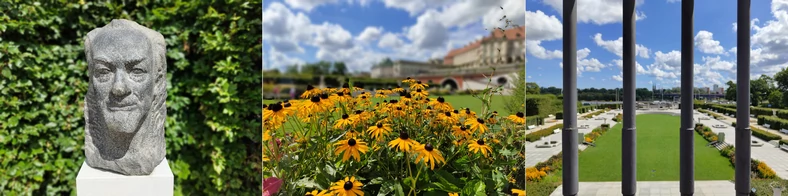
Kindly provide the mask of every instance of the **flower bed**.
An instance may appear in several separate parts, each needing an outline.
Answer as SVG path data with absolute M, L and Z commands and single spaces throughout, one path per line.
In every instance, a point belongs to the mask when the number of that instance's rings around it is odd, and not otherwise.
M 483 104 L 481 111 L 474 111 L 467 108 L 456 108 L 441 97 L 430 99 L 424 83 L 407 78 L 403 83 L 409 85 L 409 91 L 402 88 L 352 94 L 362 89 L 354 87 L 352 83 L 341 88 L 318 89 L 310 86 L 300 100 L 293 100 L 267 105 L 263 112 L 263 157 L 264 161 L 263 178 L 272 181 L 281 181 L 281 186 L 275 195 L 304 195 L 308 192 L 315 195 L 321 193 L 340 194 L 350 191 L 362 192 L 366 195 L 420 195 L 458 193 L 462 195 L 480 195 L 501 194 L 522 188 L 517 185 L 525 181 L 525 168 L 518 164 L 524 162 L 525 156 L 522 150 L 525 120 L 523 112 L 501 117 L 494 111 L 489 110 L 491 91 L 476 96 Z
M 603 125 L 592 130 L 592 132 L 585 134 L 584 139 L 584 141 L 588 143 L 592 143 L 600 136 L 605 133 L 609 130 L 609 125 L 607 124 L 603 124 Z
M 561 184 L 562 158 L 562 153 L 558 153 L 558 154 L 551 157 L 547 160 L 543 162 L 538 163 L 536 166 L 526 169 L 526 176 L 531 176 L 528 178 L 526 178 L 526 183 L 527 187 L 526 192 L 532 195 L 548 195 L 554 191 L 557 186 Z
M 604 110 L 598 110 L 600 111 L 596 111 L 589 114 L 587 114 L 581 117 L 588 118 L 592 118 L 592 117 L 603 113 L 607 111 Z
M 759 178 L 768 179 L 772 179 L 776 178 L 776 174 L 769 166 L 764 163 L 754 159 L 751 159 L 751 167 L 752 171 L 756 173 Z M 718 138 L 717 134 L 712 132 L 710 128 L 702 124 L 698 123 L 695 127 L 696 132 L 702 135 L 708 142 L 717 141 Z M 720 154 L 725 157 L 729 159 L 730 163 L 735 167 L 735 148 L 732 146 L 726 146 L 720 150 Z
M 552 134 L 554 134 L 554 130 L 557 129 L 562 129 L 564 125 L 559 123 L 550 127 L 537 131 L 530 133 L 526 135 L 526 141 L 531 142 L 536 141 L 542 138 L 543 137 L 548 136 Z
M 622 122 L 623 118 L 623 114 L 622 113 L 618 113 L 614 118 L 612 118 L 613 121 L 618 122 Z

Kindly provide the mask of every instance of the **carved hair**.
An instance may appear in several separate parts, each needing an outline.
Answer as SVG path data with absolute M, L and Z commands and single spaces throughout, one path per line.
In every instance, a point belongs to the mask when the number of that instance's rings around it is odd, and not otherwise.
M 147 118 L 142 120 L 146 121 L 141 126 L 137 136 L 141 140 L 147 140 L 151 139 L 155 141 L 137 141 L 131 144 L 129 153 L 137 153 L 132 149 L 138 147 L 141 143 L 157 143 L 164 147 L 164 125 L 166 117 L 166 105 L 165 103 L 167 95 L 166 90 L 166 44 L 162 35 L 157 32 L 132 21 L 121 19 L 114 19 L 107 25 L 103 27 L 94 29 L 87 34 L 84 43 L 86 58 L 89 66 L 88 70 L 89 80 L 93 80 L 91 68 L 94 64 L 93 63 L 91 44 L 97 35 L 102 34 L 105 30 L 116 29 L 122 29 L 140 32 L 148 40 L 151 50 L 149 54 L 153 63 L 152 68 L 154 72 L 152 104 L 150 109 L 147 113 Z M 98 108 L 98 103 L 97 91 L 91 81 L 85 100 L 85 106 L 84 115 L 86 123 L 85 128 L 85 145 L 86 153 L 90 150 L 94 152 L 98 150 L 94 144 L 94 137 L 105 137 L 103 131 L 91 133 L 91 129 L 105 130 L 104 122 L 99 122 L 102 117 L 96 114 L 93 110 Z M 163 154 L 159 155 L 145 155 L 142 153 L 136 156 L 151 156 L 156 157 L 161 156 L 163 159 Z

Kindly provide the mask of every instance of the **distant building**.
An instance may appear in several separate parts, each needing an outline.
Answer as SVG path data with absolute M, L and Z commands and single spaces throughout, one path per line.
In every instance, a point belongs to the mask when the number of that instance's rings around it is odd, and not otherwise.
M 373 78 L 399 78 L 429 75 L 440 75 L 471 72 L 487 66 L 517 63 L 524 63 L 525 55 L 522 51 L 524 51 L 525 43 L 525 27 L 516 27 L 504 31 L 496 30 L 492 31 L 489 35 L 457 49 L 452 50 L 442 59 L 431 59 L 426 62 L 422 62 L 403 60 L 399 60 L 381 63 L 372 67 L 369 75 Z

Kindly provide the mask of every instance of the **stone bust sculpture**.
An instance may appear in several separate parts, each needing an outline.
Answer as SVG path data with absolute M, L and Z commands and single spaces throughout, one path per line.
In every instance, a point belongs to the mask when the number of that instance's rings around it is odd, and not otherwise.
M 166 116 L 166 46 L 163 36 L 155 31 L 128 20 L 117 19 L 111 21 L 108 25 L 90 31 L 85 38 L 84 45 L 88 68 L 89 86 L 85 100 L 85 153 L 88 166 L 127 175 L 149 175 L 157 165 L 161 163 L 165 155 L 164 124 Z

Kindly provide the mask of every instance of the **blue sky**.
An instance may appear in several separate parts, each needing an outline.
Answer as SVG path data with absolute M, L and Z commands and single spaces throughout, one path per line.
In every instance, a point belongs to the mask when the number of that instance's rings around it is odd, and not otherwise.
M 621 79 L 620 56 L 615 54 L 621 51 L 621 41 L 616 42 L 622 35 L 622 13 L 621 0 L 577 0 L 578 14 L 577 41 L 579 74 L 578 88 L 609 88 L 622 87 Z M 636 25 L 636 43 L 638 47 L 636 60 L 639 65 L 637 77 L 637 87 L 649 88 L 654 84 L 667 87 L 679 86 L 680 77 L 680 56 L 681 0 L 639 0 L 636 7 L 638 18 Z M 736 60 L 736 32 L 733 27 L 736 22 L 736 0 L 696 0 L 695 5 L 695 27 L 693 33 L 695 44 L 695 87 L 710 87 L 715 84 L 722 86 L 729 80 L 735 80 Z M 562 87 L 561 52 L 562 48 L 561 29 L 562 13 L 555 8 L 561 8 L 561 0 L 526 0 L 526 57 L 527 81 L 536 82 L 541 86 L 551 86 Z M 787 59 L 779 55 L 788 52 L 788 2 L 757 0 L 751 4 L 753 22 L 751 56 L 751 78 L 761 74 L 772 75 L 786 66 Z M 598 9 L 603 7 L 610 7 L 610 9 Z
M 352 71 L 369 71 L 370 67 L 385 58 L 416 60 L 423 61 L 432 58 L 442 58 L 449 50 L 460 47 L 489 34 L 486 29 L 505 25 L 497 19 L 506 14 L 516 25 L 525 25 L 525 2 L 520 0 L 338 0 L 274 0 L 263 2 L 263 55 L 264 69 L 282 69 L 288 65 L 309 63 L 313 63 L 321 60 L 345 62 Z M 501 6 L 508 8 L 501 10 Z

